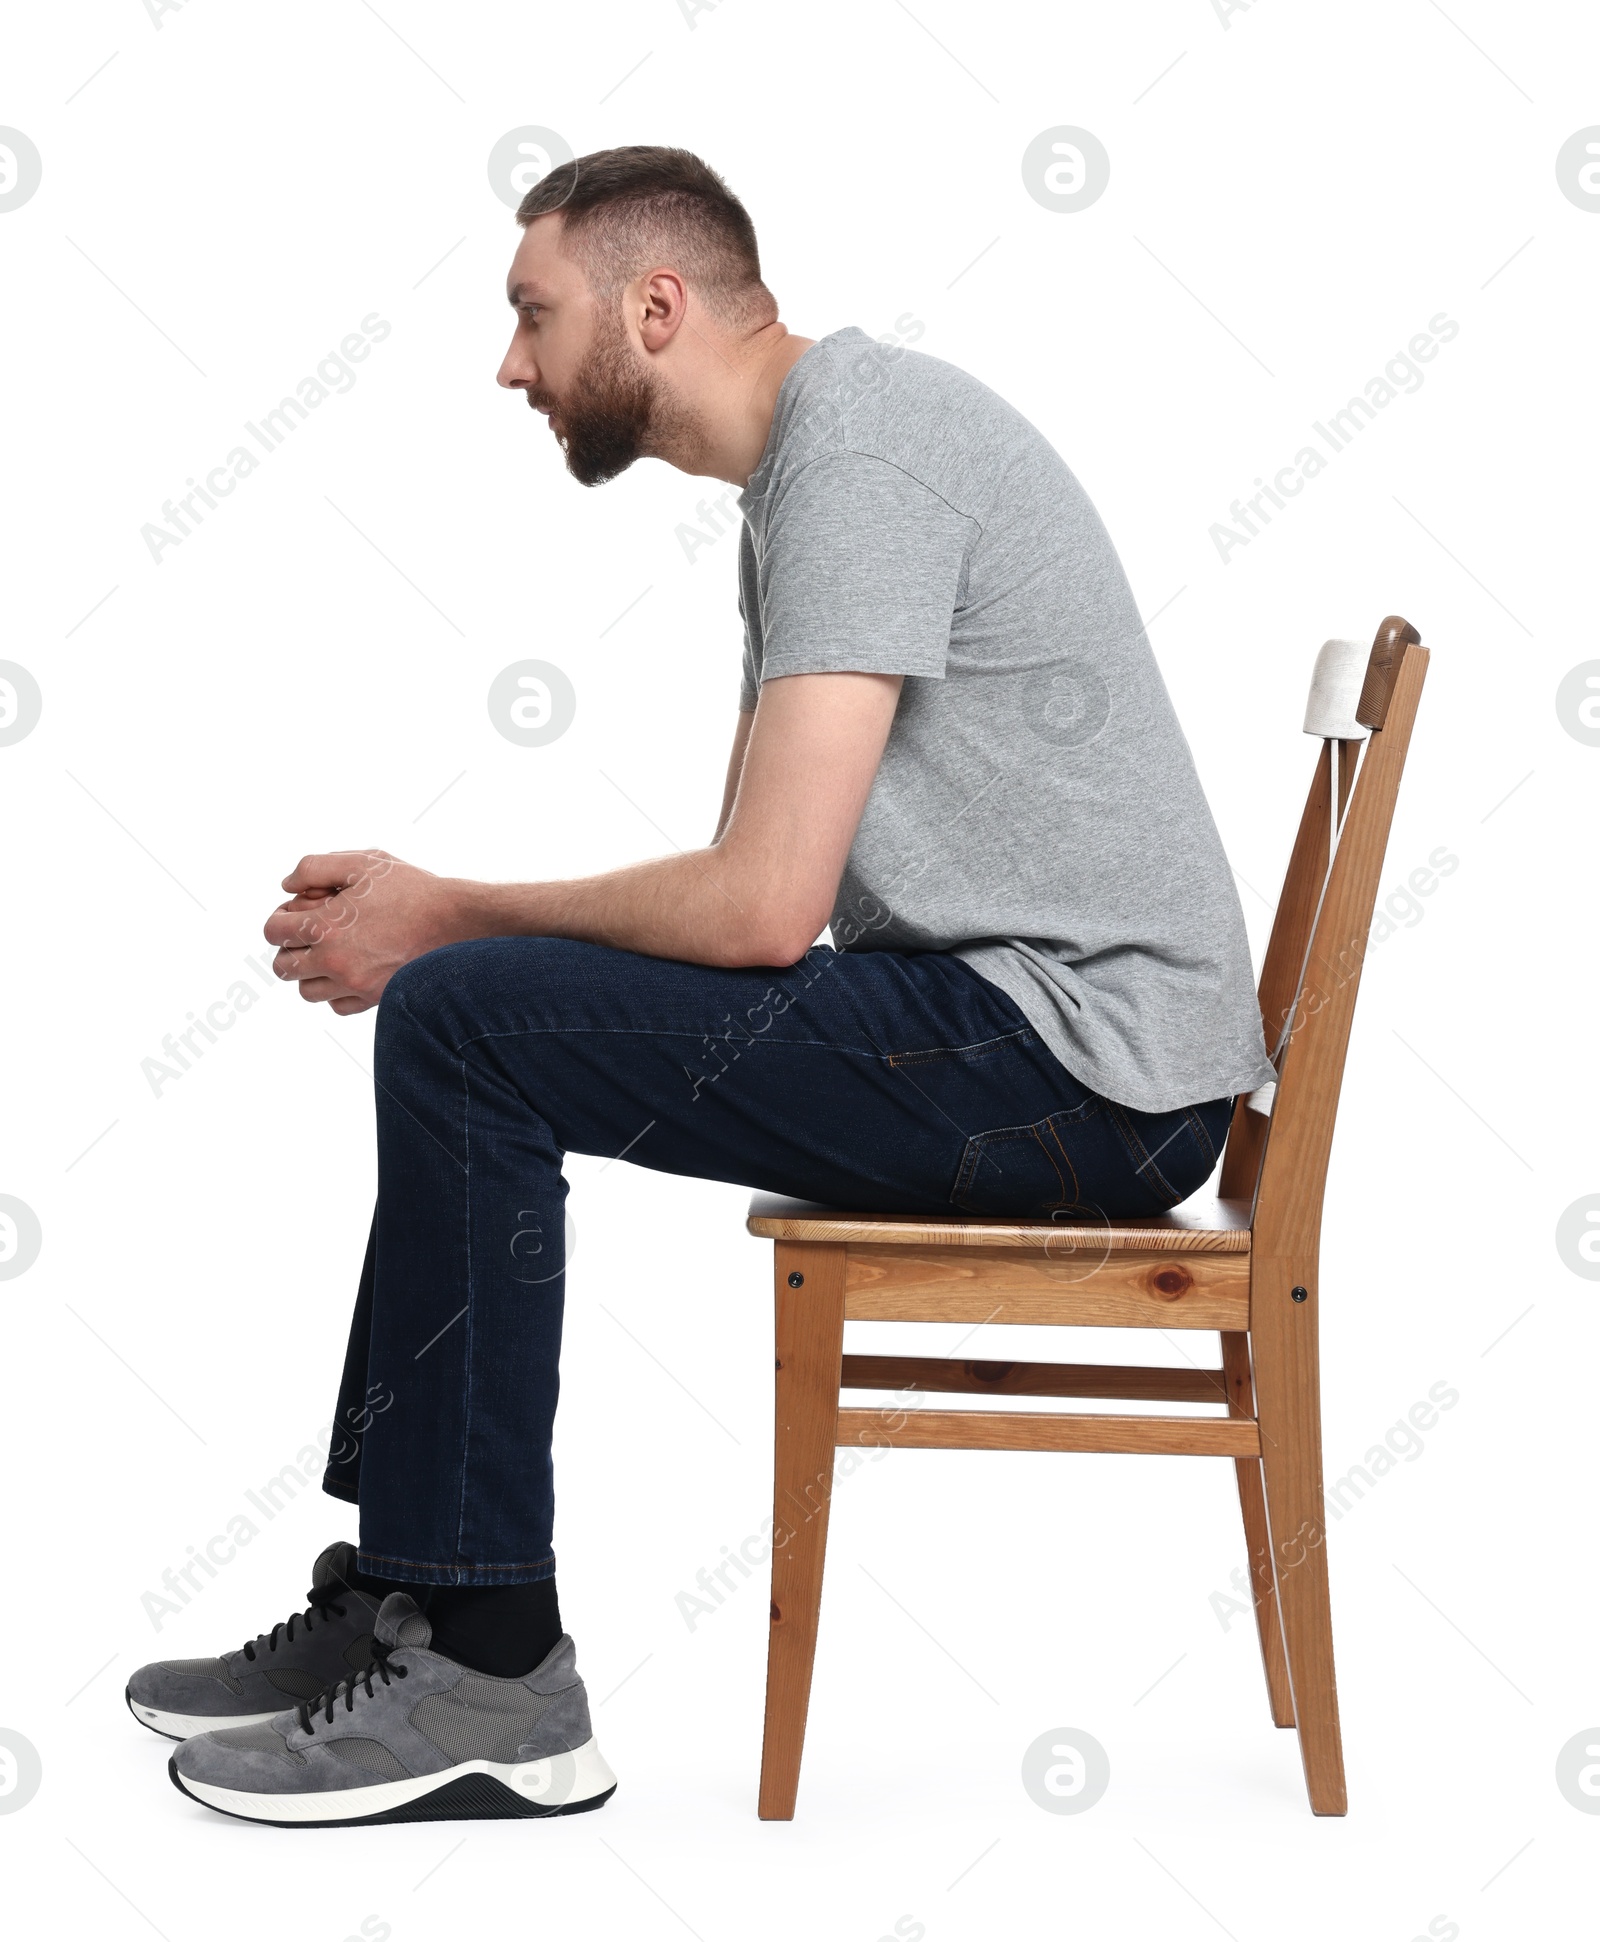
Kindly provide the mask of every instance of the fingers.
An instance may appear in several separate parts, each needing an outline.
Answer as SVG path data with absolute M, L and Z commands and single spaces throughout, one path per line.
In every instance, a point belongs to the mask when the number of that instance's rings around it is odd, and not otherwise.
M 307 855 L 282 882 L 293 895 L 269 915 L 262 934 L 276 950 L 272 971 L 282 980 L 299 983 L 302 998 L 313 1003 L 325 1003 L 342 1016 L 368 1010 L 377 1004 L 382 985 L 362 991 L 347 980 L 364 974 L 338 938 L 358 921 L 363 899 L 395 866 L 396 860 L 385 851 L 370 849 Z
M 325 967 L 320 953 L 311 948 L 279 948 L 273 962 L 273 973 L 283 981 L 298 983 L 301 997 L 311 1003 L 324 1002 L 341 1015 L 350 1015 L 372 1008 L 378 1001 L 378 994 L 361 993 Z
M 363 879 L 383 875 L 395 860 L 378 848 L 304 856 L 284 881 L 281 886 L 288 891 L 328 894 L 353 886 Z
M 348 895 L 300 895 L 290 900 L 273 912 L 262 931 L 266 941 L 278 947 L 310 948 L 337 934 L 355 921 L 358 909 Z
M 343 1012 L 366 1010 L 372 1001 L 355 992 L 341 981 L 323 974 L 309 972 L 298 978 L 300 996 L 309 1003 L 328 1003 L 331 1009 Z

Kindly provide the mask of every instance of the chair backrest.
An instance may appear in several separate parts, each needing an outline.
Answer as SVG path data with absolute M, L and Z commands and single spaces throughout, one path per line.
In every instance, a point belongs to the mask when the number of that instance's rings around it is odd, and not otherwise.
M 1258 997 L 1267 1047 L 1278 1075 L 1275 1087 L 1237 1103 L 1224 1157 L 1221 1187 L 1223 1197 L 1251 1200 L 1256 1253 L 1314 1261 L 1319 1238 L 1323 1193 L 1350 1029 L 1390 827 L 1429 656 L 1415 627 L 1393 615 L 1382 622 L 1363 670 L 1346 643 L 1330 642 L 1320 657 L 1305 729 L 1322 737 L 1322 746 L 1293 849 L 1263 966 Z

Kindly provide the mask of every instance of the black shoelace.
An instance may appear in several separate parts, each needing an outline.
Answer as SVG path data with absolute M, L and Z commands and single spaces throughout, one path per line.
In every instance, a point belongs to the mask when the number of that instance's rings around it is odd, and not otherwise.
M 346 1712 L 353 1712 L 356 1689 L 362 1688 L 369 1697 L 373 1695 L 373 1674 L 377 1673 L 385 1686 L 391 1684 L 391 1669 L 388 1662 L 394 1648 L 374 1638 L 371 1646 L 372 1658 L 365 1668 L 332 1685 L 312 1699 L 298 1705 L 296 1709 L 300 1729 L 309 1735 L 314 1735 L 313 1716 L 320 1712 L 327 1723 L 333 1723 L 336 1703 L 342 1698 Z M 398 1664 L 393 1667 L 393 1676 L 400 1678 L 407 1676 L 407 1667 Z
M 269 1634 L 258 1635 L 255 1640 L 244 1644 L 243 1653 L 248 1660 L 254 1661 L 258 1657 L 257 1648 L 264 1645 L 268 1651 L 276 1652 L 281 1634 L 285 1644 L 294 1642 L 296 1625 L 307 1633 L 314 1628 L 315 1619 L 320 1618 L 325 1624 L 331 1616 L 345 1616 L 345 1607 L 337 1602 L 334 1594 L 314 1589 L 308 1593 L 308 1609 L 276 1624 Z

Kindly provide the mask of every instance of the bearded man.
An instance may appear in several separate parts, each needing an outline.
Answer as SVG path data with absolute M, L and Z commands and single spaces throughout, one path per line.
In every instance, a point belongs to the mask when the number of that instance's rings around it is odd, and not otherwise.
M 546 419 L 574 479 L 595 487 L 644 457 L 738 488 L 743 675 L 718 827 L 704 848 L 573 880 L 494 884 L 439 877 L 372 850 L 303 857 L 266 929 L 280 975 L 340 1015 L 378 1007 L 375 1054 L 379 1197 L 350 1338 L 326 1490 L 359 1507 L 360 1537 L 317 1558 L 307 1608 L 226 1657 L 144 1667 L 128 1688 L 135 1717 L 178 1739 L 171 1777 L 192 1798 L 251 1820 L 294 1825 L 572 1812 L 599 1806 L 613 1789 L 557 1606 L 550 1451 L 562 1323 L 565 1153 L 593 1154 L 863 1210 L 952 1215 L 1154 1214 L 1189 1196 L 1211 1173 L 1237 1095 L 1269 1080 L 1242 917 L 1223 849 L 1113 546 L 1082 487 L 1041 434 L 985 386 L 950 365 L 845 328 L 812 341 L 781 323 L 746 211 L 711 168 L 682 150 L 630 146 L 557 166 L 525 197 L 507 292 L 517 323 L 498 381 Z

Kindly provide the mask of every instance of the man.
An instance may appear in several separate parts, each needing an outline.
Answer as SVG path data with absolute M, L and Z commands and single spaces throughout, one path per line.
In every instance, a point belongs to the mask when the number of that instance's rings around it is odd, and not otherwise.
M 557 167 L 526 196 L 507 291 L 518 321 L 499 380 L 547 419 L 575 479 L 595 486 L 645 456 L 740 487 L 743 686 L 719 826 L 706 848 L 582 879 L 508 885 L 442 879 L 373 850 L 303 858 L 265 932 L 304 997 L 345 1015 L 375 1006 L 379 1199 L 352 1328 L 327 1491 L 360 1506 L 361 1548 L 336 1544 L 316 1562 L 308 1610 L 224 1659 L 145 1668 L 128 1689 L 135 1715 L 178 1738 L 174 1782 L 224 1812 L 288 1824 L 568 1812 L 599 1805 L 611 1790 L 556 1602 L 550 1443 L 562 1326 L 563 1154 L 573 1150 L 863 1209 L 1048 1217 L 1151 1214 L 1187 1196 L 1211 1173 L 1235 1095 L 1269 1079 L 1242 920 L 1225 857 L 1114 550 L 1083 490 L 1041 435 L 985 387 L 948 365 L 844 329 L 815 342 L 788 333 L 763 282 L 750 218 L 712 170 L 681 150 L 625 147 Z

